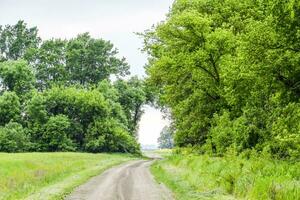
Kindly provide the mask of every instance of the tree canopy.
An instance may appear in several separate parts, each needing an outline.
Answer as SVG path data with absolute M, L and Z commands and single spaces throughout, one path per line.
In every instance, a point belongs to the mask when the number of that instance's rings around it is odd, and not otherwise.
M 175 135 L 175 141 L 178 146 L 196 145 L 201 147 L 202 151 L 208 151 L 222 155 L 228 148 L 233 148 L 239 152 L 249 149 L 255 149 L 259 151 L 267 151 L 280 157 L 288 157 L 298 155 L 300 148 L 300 130 L 297 122 L 300 103 L 299 105 L 300 56 L 299 51 L 300 1 L 290 1 L 248 0 L 244 1 L 230 0 L 176 0 L 165 21 L 143 34 L 145 43 L 144 49 L 149 55 L 149 62 L 146 69 L 149 76 L 148 83 L 156 88 L 160 105 L 169 109 L 176 128 Z

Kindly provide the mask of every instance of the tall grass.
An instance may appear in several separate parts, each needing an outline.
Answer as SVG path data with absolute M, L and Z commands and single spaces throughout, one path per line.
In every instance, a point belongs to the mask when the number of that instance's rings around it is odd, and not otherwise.
M 173 190 L 177 199 L 182 200 L 205 199 L 255 199 L 262 200 L 266 199 L 275 200 L 300 200 L 300 163 L 296 162 L 275 160 L 258 156 L 248 159 L 232 155 L 228 155 L 224 157 L 211 157 L 207 155 L 196 155 L 190 154 L 186 155 L 180 154 L 173 154 L 164 160 L 156 162 L 151 169 L 157 180 L 164 183 Z
M 0 153 L 0 199 L 3 200 L 32 199 L 62 199 L 65 194 L 88 179 L 90 177 L 98 174 L 109 167 L 134 158 L 129 155 L 113 154 L 99 154 L 77 153 L 26 153 L 14 154 Z

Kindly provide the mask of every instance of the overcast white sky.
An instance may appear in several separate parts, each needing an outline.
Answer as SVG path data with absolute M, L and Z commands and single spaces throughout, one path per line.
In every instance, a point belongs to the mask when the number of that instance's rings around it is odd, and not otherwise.
M 30 26 L 38 26 L 40 36 L 44 39 L 57 38 L 70 38 L 75 37 L 78 33 L 89 32 L 94 37 L 109 40 L 119 49 L 120 56 L 124 56 L 131 67 L 131 71 L 132 75 L 144 76 L 144 71 L 143 67 L 146 62 L 146 55 L 142 54 L 139 49 L 142 47 L 142 40 L 133 32 L 142 32 L 164 19 L 167 12 L 172 4 L 173 0 L 0 0 L 0 25 L 11 24 L 15 24 L 18 20 L 22 19 Z M 162 115 L 159 111 L 147 106 L 140 124 L 139 137 L 140 144 L 156 144 L 160 131 L 168 122 L 162 119 Z

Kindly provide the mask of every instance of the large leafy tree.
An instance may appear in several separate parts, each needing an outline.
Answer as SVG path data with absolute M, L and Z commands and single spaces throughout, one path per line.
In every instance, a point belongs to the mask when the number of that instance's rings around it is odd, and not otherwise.
M 110 42 L 99 39 L 95 39 L 91 37 L 88 33 L 84 33 L 69 41 L 67 45 L 66 63 L 66 67 L 67 71 L 70 75 L 69 79 L 71 83 L 78 83 L 83 85 L 92 84 L 96 84 L 100 81 L 110 77 L 111 74 L 119 75 L 123 75 L 128 74 L 129 67 L 124 58 L 120 59 L 116 56 L 118 52 L 113 46 Z
M 25 130 L 19 123 L 13 122 L 9 122 L 9 123 L 4 126 L 5 127 L 0 127 L 0 151 L 11 152 L 22 152 L 27 151 L 30 147 L 30 143 L 29 138 Z
M 36 83 L 37 87 L 41 90 L 45 89 L 50 88 L 51 85 L 56 84 L 66 84 L 68 80 L 68 74 L 66 68 L 66 52 L 67 40 L 54 39 L 48 40 L 43 42 L 39 48 L 31 49 L 26 53 L 25 57 L 28 61 L 34 68 L 36 72 L 35 76 L 37 80 Z
M 68 136 L 68 133 L 70 129 L 70 124 L 69 118 L 63 115 L 58 115 L 56 116 L 50 117 L 48 121 L 45 125 L 45 127 L 44 132 L 42 136 L 43 144 L 43 148 L 47 151 L 70 151 L 75 150 L 74 145 L 72 141 Z
M 177 129 L 176 139 L 178 145 L 197 144 L 203 144 L 206 140 L 210 125 L 210 120 L 214 113 L 227 106 L 225 101 L 221 94 L 222 86 L 222 59 L 232 54 L 235 48 L 235 39 L 234 34 L 231 29 L 227 28 L 224 24 L 231 24 L 226 20 L 235 14 L 233 10 L 239 10 L 242 6 L 240 2 L 235 5 L 222 3 L 218 1 L 176 1 L 171 11 L 168 16 L 168 20 L 156 27 L 155 31 L 148 31 L 145 35 L 145 49 L 151 55 L 147 72 L 150 76 L 149 81 L 158 88 L 161 95 L 160 99 L 163 104 L 171 108 L 171 113 L 174 117 L 175 122 Z
M 189 144 L 209 146 L 214 152 L 223 153 L 229 146 L 241 151 L 248 148 L 255 148 L 260 151 L 267 148 L 273 153 L 277 153 L 281 156 L 290 156 L 299 149 L 300 140 L 295 134 L 298 130 L 297 126 L 284 125 L 286 121 L 283 116 L 293 115 L 291 121 L 297 120 L 299 105 L 299 15 L 299 1 L 270 1 L 266 0 L 258 1 L 248 0 L 244 1 L 230 0 L 221 1 L 193 0 L 176 0 L 168 16 L 167 20 L 144 34 L 145 42 L 145 49 L 150 55 L 147 71 L 149 75 L 148 82 L 155 87 L 160 97 L 160 104 L 169 108 L 173 117 L 176 128 L 175 140 L 177 145 L 184 146 Z M 281 130 L 289 130 L 282 134 Z M 292 115 L 292 107 L 295 111 Z
M 11 60 L 16 60 L 22 58 L 29 48 L 37 48 L 41 40 L 38 36 L 38 31 L 37 27 L 27 28 L 27 24 L 22 21 L 18 21 L 17 24 L 13 25 L 0 26 L 0 61 Z
M 13 91 L 18 95 L 23 95 L 27 93 L 32 89 L 34 88 L 35 79 L 33 69 L 28 65 L 26 61 L 20 60 L 18 61 L 7 61 L 0 63 L 0 90 L 5 91 Z
M 127 81 L 121 80 L 115 81 L 114 85 L 117 90 L 119 94 L 118 98 L 118 102 L 120 103 L 123 108 L 128 121 L 129 129 L 132 134 L 132 135 L 136 136 L 137 134 L 138 127 L 138 123 L 143 113 L 143 106 L 146 102 L 147 100 L 147 96 L 143 81 L 142 81 L 136 77 L 133 77 Z
M 14 92 L 5 92 L 1 95 L 0 96 L 0 126 L 3 126 L 11 121 L 13 121 L 17 122 L 20 120 L 21 116 L 21 107 L 20 103 L 19 98 Z

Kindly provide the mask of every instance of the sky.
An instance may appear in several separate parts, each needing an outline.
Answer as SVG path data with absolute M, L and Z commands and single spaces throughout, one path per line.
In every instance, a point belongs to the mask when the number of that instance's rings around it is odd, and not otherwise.
M 141 77 L 145 77 L 144 66 L 147 61 L 147 56 L 139 51 L 142 47 L 142 39 L 135 34 L 137 32 L 142 32 L 147 29 L 163 20 L 171 7 L 173 0 L 25 0 L 0 0 L 0 25 L 10 24 L 14 24 L 19 20 L 23 20 L 30 26 L 37 26 L 39 30 L 39 34 L 42 39 L 60 38 L 67 39 L 74 37 L 80 33 L 89 32 L 94 38 L 101 38 L 111 41 L 119 51 L 119 56 L 126 58 L 131 68 L 131 74 Z M 162 128 L 168 124 L 168 120 L 164 120 L 160 111 L 148 106 L 144 107 L 145 112 L 141 119 L 139 133 L 139 142 L 144 145 L 157 144 L 157 139 Z

